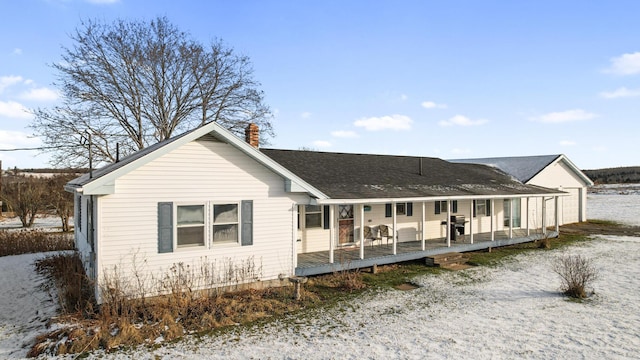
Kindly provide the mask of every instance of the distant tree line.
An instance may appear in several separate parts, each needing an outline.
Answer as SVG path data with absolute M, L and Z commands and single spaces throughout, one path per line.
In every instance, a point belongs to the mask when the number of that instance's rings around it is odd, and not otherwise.
M 609 168 L 590 170 L 582 170 L 594 183 L 599 184 L 635 183 L 640 183 L 640 167 L 618 167 L 614 168 Z

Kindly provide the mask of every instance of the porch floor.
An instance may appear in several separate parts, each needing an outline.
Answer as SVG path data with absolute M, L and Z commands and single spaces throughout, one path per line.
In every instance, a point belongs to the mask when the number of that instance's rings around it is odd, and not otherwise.
M 428 256 L 451 252 L 459 252 L 472 251 L 533 241 L 544 237 L 540 229 L 530 230 L 528 237 L 526 229 L 513 229 L 513 238 L 509 238 L 509 231 L 494 231 L 494 241 L 491 240 L 491 233 L 474 234 L 473 244 L 470 243 L 470 235 L 466 235 L 462 238 L 458 237 L 457 241 L 451 241 L 451 246 L 447 247 L 445 238 L 431 239 L 425 241 L 425 250 L 422 250 L 422 241 L 398 242 L 396 246 L 397 252 L 393 255 L 393 244 L 384 242 L 373 245 L 365 244 L 364 259 L 360 259 L 360 246 L 351 246 L 334 249 L 334 262 L 329 264 L 329 251 L 322 251 L 298 254 L 297 265 L 295 272 L 297 276 L 305 276 L 321 274 L 344 270 L 369 267 L 375 265 L 382 265 L 418 259 Z M 549 230 L 547 232 L 549 237 L 557 237 L 559 233 Z

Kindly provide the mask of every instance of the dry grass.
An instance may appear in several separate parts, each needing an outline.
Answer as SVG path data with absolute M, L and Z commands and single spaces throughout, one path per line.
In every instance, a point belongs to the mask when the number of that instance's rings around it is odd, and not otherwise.
M 54 251 L 67 250 L 74 250 L 74 245 L 72 235 L 63 233 L 56 233 L 46 232 L 38 230 L 23 229 L 15 231 L 0 230 L 0 256 L 5 256 Z
M 38 262 L 38 270 L 54 279 L 53 283 L 59 288 L 72 290 L 60 290 L 62 315 L 57 319 L 59 323 L 69 324 L 39 338 L 28 355 L 35 356 L 43 354 L 57 355 L 71 353 L 81 353 L 98 349 L 109 350 L 143 344 L 153 346 L 158 342 L 176 340 L 187 334 L 203 333 L 233 325 L 251 323 L 261 319 L 277 317 L 307 307 L 320 305 L 340 293 L 347 293 L 364 287 L 359 271 L 343 272 L 312 279 L 303 288 L 301 301 L 293 300 L 293 288 L 289 286 L 269 288 L 260 290 L 250 289 L 223 293 L 219 291 L 195 291 L 189 287 L 191 277 L 184 267 L 177 266 L 164 275 L 164 286 L 171 291 L 163 296 L 130 298 L 126 293 L 122 278 L 110 277 L 109 290 L 103 289 L 103 303 L 99 306 L 77 294 L 84 294 L 84 288 L 88 284 L 76 254 L 67 253 L 46 258 Z M 323 286 L 311 285 L 315 281 Z M 85 279 L 79 283 L 78 277 Z

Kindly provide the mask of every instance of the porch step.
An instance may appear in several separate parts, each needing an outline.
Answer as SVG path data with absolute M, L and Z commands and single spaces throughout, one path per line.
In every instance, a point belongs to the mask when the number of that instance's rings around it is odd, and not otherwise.
M 447 267 L 455 265 L 464 265 L 468 260 L 468 256 L 464 254 L 456 252 L 452 252 L 425 257 L 425 263 L 427 266 L 438 267 Z

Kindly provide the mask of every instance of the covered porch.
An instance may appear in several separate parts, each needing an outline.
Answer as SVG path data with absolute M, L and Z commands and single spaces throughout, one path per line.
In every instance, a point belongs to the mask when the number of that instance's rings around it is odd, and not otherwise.
M 383 265 L 424 258 L 428 256 L 452 252 L 466 252 L 535 241 L 548 237 L 557 237 L 559 233 L 557 226 L 555 230 L 548 230 L 544 232 L 540 229 L 533 230 L 521 229 L 504 230 L 484 233 L 477 233 L 472 236 L 467 235 L 454 241 L 446 238 L 432 239 L 421 241 L 414 241 L 398 242 L 393 245 L 384 243 L 371 246 L 353 246 L 323 251 L 297 254 L 297 265 L 295 269 L 296 276 L 306 276 L 330 273 L 338 271 L 370 267 L 376 265 Z

